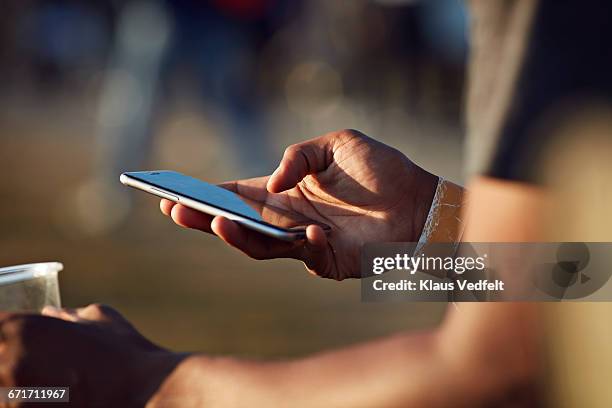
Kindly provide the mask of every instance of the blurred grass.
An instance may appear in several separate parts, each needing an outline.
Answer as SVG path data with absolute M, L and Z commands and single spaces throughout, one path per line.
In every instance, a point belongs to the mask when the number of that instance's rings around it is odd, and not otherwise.
M 184 350 L 271 357 L 298 355 L 332 347 L 336 347 L 406 329 L 414 330 L 434 326 L 440 321 L 446 305 L 426 303 L 367 304 L 360 301 L 359 281 L 334 282 L 307 275 L 299 262 L 280 260 L 261 262 L 248 259 L 211 236 L 178 228 L 159 213 L 157 199 L 135 193 L 135 204 L 130 217 L 120 228 L 104 236 L 81 235 L 74 226 L 68 203 L 76 190 L 89 174 L 92 155 L 92 122 L 87 103 L 71 110 L 48 103 L 34 111 L 7 106 L 0 120 L 0 266 L 51 260 L 63 262 L 65 266 L 60 278 L 63 302 L 67 306 L 78 306 L 93 302 L 108 303 L 126 315 L 144 334 L 163 346 Z M 427 149 L 418 143 L 410 146 L 425 158 L 419 162 L 451 176 L 457 174 L 458 160 L 442 156 L 428 159 Z M 231 170 L 214 168 L 216 175 L 230 174 Z M 429 141 L 430 149 L 438 149 L 439 142 Z M 443 148 L 452 150 L 458 144 L 451 144 Z M 165 167 L 163 163 L 154 162 L 154 167 Z

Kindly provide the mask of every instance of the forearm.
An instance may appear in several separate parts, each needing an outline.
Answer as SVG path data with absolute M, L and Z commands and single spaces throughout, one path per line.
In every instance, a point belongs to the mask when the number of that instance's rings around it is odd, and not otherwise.
M 303 359 L 277 362 L 263 362 L 193 355 L 183 360 L 158 388 L 149 403 L 148 407 L 236 407 L 240 406 L 345 407 L 390 407 L 398 406 L 457 407 L 504 401 L 511 389 L 515 393 L 529 390 L 538 374 L 537 354 L 538 346 L 537 316 L 530 304 L 464 304 L 460 312 L 454 311 L 448 317 L 442 327 L 432 332 L 419 334 L 403 334 L 345 349 L 317 354 Z M 498 200 L 483 200 L 478 186 L 473 186 L 473 200 L 484 205 L 489 202 L 490 211 L 500 208 Z M 489 238 L 474 233 L 482 222 L 479 217 L 473 216 L 474 225 L 466 233 L 466 239 L 480 239 Z M 454 226 L 463 218 L 450 215 L 446 219 Z M 461 205 L 448 207 L 454 215 L 460 213 Z M 513 202 L 511 195 L 502 200 L 505 206 Z M 519 220 L 508 216 L 504 218 L 515 225 Z M 455 201 L 459 204 L 464 203 L 464 198 Z M 513 238 L 507 233 L 503 239 Z M 530 400 L 531 395 L 521 396 Z
M 327 352 L 296 360 L 276 362 L 261 362 L 195 355 L 184 360 L 166 380 L 151 400 L 149 407 L 197 406 L 216 407 L 260 406 L 325 407 L 447 406 L 453 397 L 444 384 L 454 376 L 438 347 L 435 333 L 403 334 L 337 351 Z M 439 388 L 443 386 L 446 391 L 441 393 Z

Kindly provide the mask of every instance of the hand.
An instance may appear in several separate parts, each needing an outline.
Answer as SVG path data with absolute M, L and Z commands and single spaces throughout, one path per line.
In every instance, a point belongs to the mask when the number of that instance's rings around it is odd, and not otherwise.
M 224 241 L 256 259 L 287 257 L 302 260 L 309 271 L 323 277 L 340 280 L 350 277 L 360 277 L 359 264 L 361 245 L 371 242 L 417 241 L 422 229 L 434 195 L 437 178 L 416 165 L 400 152 L 353 130 L 345 130 L 328 134 L 287 148 L 278 169 L 270 176 L 227 183 L 220 185 L 248 198 L 308 217 L 331 226 L 332 230 L 328 237 L 318 225 L 308 225 L 306 241 L 289 243 L 259 234 L 223 217 L 212 217 L 164 199 L 160 205 L 163 213 L 170 216 L 179 225 L 216 234 Z
M 105 306 L 92 305 L 76 310 L 45 308 L 42 315 L 0 314 L 0 386 L 55 386 L 70 387 L 70 407 L 144 406 L 162 382 L 183 357 L 169 352 L 155 345 L 143 337 L 117 311 Z

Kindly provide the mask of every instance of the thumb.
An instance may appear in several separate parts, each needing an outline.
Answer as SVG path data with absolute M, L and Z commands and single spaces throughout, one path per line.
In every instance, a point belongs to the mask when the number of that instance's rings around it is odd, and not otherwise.
M 311 140 L 289 146 L 285 151 L 282 159 L 278 167 L 270 177 L 267 184 L 267 190 L 272 193 L 279 193 L 295 187 L 305 176 L 323 171 L 333 162 L 333 134 L 329 134 Z

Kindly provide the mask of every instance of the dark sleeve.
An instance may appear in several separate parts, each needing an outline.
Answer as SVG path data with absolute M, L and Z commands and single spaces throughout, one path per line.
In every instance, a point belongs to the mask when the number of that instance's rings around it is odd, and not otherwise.
M 539 183 L 539 170 L 543 154 L 552 141 L 554 132 L 532 132 L 534 128 L 543 117 L 561 104 L 568 102 L 577 109 L 587 101 L 592 100 L 612 104 L 612 5 L 609 1 L 541 0 L 536 9 L 527 39 L 523 63 L 519 69 L 513 96 L 507 113 L 500 128 L 500 132 L 484 173 L 491 177 Z

